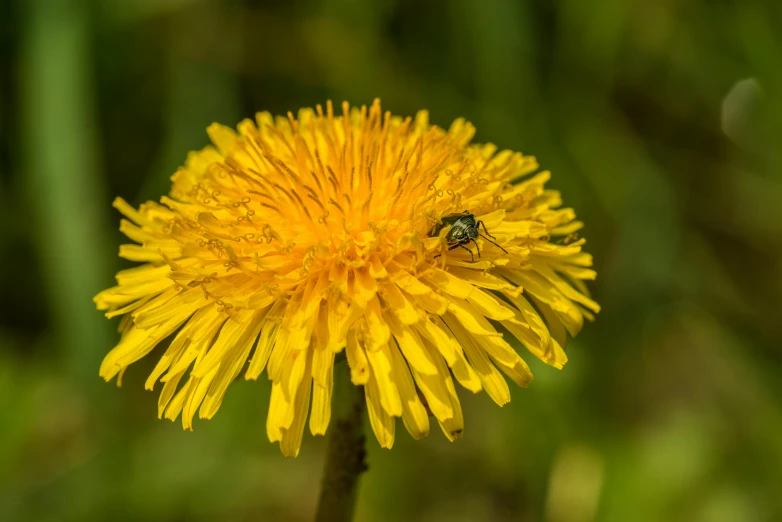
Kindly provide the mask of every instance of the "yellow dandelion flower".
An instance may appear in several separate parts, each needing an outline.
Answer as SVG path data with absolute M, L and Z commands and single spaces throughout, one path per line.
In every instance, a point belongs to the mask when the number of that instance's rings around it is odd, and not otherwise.
M 530 383 L 532 372 L 508 340 L 515 338 L 535 356 L 558 369 L 565 365 L 565 332 L 575 335 L 599 307 L 589 296 L 583 281 L 595 278 L 590 254 L 582 252 L 583 239 L 573 239 L 581 225 L 570 208 L 561 209 L 560 193 L 543 188 L 550 174 L 539 171 L 535 158 L 470 142 L 475 128 L 460 118 L 447 131 L 429 123 L 425 110 L 412 119 L 383 113 L 377 99 L 370 108 L 342 106 L 342 115 L 335 115 L 331 104 L 276 118 L 265 112 L 239 124 L 237 131 L 214 123 L 207 131 L 214 145 L 190 154 L 174 177 L 170 196 L 135 209 L 119 198 L 113 204 L 124 216 L 120 228 L 135 244 L 121 245 L 119 256 L 145 264 L 117 274 L 117 285 L 96 295 L 95 303 L 108 317 L 121 316 L 121 341 L 104 359 L 99 374 L 109 381 L 172 335 L 172 339 L 145 384 L 149 390 L 160 380 L 159 415 L 173 420 L 181 415 L 183 426 L 191 430 L 194 414 L 210 419 L 218 410 L 229 385 L 243 371 L 246 379 L 257 379 L 265 369 L 272 386 L 266 433 L 288 455 L 298 455 L 306 419 L 313 434 L 325 434 L 330 418 L 335 356 L 345 350 L 353 384 L 363 386 L 371 425 L 382 447 L 392 447 L 397 416 L 415 439 L 428 435 L 430 413 L 450 441 L 462 435 L 463 416 L 454 381 L 473 393 L 483 390 L 500 406 L 511 399 L 503 373 L 520 386 Z

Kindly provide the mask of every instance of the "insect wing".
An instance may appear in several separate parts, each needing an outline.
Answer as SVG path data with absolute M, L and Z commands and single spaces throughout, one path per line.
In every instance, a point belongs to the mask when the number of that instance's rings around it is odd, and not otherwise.
M 466 216 L 460 212 L 455 214 L 450 214 L 441 218 L 440 220 L 443 226 L 452 226 L 460 220 Z

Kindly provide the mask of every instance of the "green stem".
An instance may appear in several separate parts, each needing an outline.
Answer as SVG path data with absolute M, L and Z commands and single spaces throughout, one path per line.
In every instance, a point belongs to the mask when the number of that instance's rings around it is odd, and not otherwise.
M 334 404 L 342 410 L 335 413 L 335 418 L 330 428 L 327 451 L 316 515 L 315 522 L 350 522 L 353 518 L 357 494 L 357 487 L 361 473 L 368 469 L 366 463 L 365 437 L 363 431 L 363 414 L 365 407 L 363 387 L 353 385 L 350 380 L 347 363 L 337 365 L 335 373 L 335 385 Z

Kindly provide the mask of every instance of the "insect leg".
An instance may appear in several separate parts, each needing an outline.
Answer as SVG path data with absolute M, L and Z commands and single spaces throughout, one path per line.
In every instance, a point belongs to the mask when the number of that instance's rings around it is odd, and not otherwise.
M 471 255 L 471 259 L 473 263 L 474 261 L 474 256 L 473 252 L 462 243 L 461 242 L 453 245 L 448 249 L 449 251 L 454 249 L 457 248 L 461 248 L 467 250 Z
M 506 250 L 501 246 L 484 235 L 482 234 L 479 235 L 487 241 L 493 244 L 503 251 L 503 252 L 507 254 L 509 252 Z
M 477 242 L 476 242 L 474 238 L 470 240 L 475 244 L 477 252 L 480 259 L 481 255 L 480 249 Z
M 478 221 L 477 224 L 477 226 L 482 226 L 484 230 L 485 234 L 493 239 L 497 239 L 494 236 L 489 233 L 483 221 Z

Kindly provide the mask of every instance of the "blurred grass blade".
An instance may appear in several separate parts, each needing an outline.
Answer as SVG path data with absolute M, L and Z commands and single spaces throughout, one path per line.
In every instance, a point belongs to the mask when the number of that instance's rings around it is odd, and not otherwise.
M 35 241 L 48 294 L 41 297 L 41 314 L 45 304 L 52 315 L 56 339 L 70 369 L 81 377 L 96 376 L 100 353 L 112 346 L 111 326 L 94 308 L 91 296 L 112 281 L 103 246 L 107 244 L 102 208 L 109 208 L 96 165 L 97 145 L 90 74 L 89 25 L 84 2 L 73 0 L 35 0 L 27 3 L 23 19 L 26 24 L 20 49 L 19 93 L 21 100 L 20 114 L 27 195 L 30 211 L 35 221 Z

